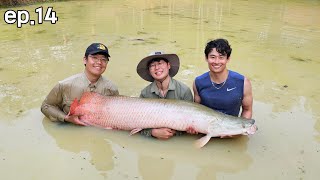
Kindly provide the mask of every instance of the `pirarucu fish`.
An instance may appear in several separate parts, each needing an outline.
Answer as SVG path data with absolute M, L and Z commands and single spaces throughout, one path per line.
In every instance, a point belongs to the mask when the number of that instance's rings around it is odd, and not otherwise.
M 211 137 L 221 137 L 240 134 L 245 135 L 253 134 L 256 132 L 257 128 L 255 124 L 255 120 L 251 119 L 250 120 L 223 114 L 200 104 L 188 102 L 187 101 L 163 99 L 154 99 L 138 98 L 122 96 L 103 96 L 97 93 L 85 92 L 79 102 L 76 98 L 71 105 L 69 115 L 76 115 L 80 116 L 80 120 L 89 126 L 94 126 L 106 129 L 115 129 L 131 131 L 130 135 L 134 134 L 146 128 L 158 128 L 165 127 L 181 131 L 186 131 L 186 129 L 191 127 L 195 130 L 206 135 L 198 140 L 195 145 L 200 148 L 204 146 L 209 141 Z

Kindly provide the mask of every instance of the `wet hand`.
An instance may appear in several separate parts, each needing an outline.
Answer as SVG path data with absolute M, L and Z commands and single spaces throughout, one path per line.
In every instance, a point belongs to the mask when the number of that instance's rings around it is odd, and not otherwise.
M 190 134 L 198 134 L 198 133 L 192 126 L 188 126 L 190 127 L 187 127 L 186 132 Z
M 81 121 L 80 120 L 78 116 L 74 115 L 69 116 L 69 114 L 65 116 L 64 120 L 71 123 L 78 125 L 85 126 L 85 124 Z
M 156 129 L 152 129 L 151 133 L 152 135 L 153 136 L 159 139 L 166 140 L 170 138 L 175 135 L 176 131 L 172 129 L 166 128 L 160 128 Z

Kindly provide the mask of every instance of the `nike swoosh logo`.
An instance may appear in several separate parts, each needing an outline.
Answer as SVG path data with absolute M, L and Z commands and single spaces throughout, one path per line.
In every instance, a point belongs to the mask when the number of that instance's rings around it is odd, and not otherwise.
M 227 87 L 227 91 L 231 91 L 237 88 L 235 87 L 230 89 L 228 88 Z

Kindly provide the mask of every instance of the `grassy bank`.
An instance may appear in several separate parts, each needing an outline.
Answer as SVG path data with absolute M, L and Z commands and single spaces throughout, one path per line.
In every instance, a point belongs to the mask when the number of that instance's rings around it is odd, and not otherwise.
M 25 5 L 31 4 L 39 2 L 48 2 L 61 1 L 63 0 L 1 0 L 0 3 L 0 8 L 8 7 L 12 7 L 16 6 Z

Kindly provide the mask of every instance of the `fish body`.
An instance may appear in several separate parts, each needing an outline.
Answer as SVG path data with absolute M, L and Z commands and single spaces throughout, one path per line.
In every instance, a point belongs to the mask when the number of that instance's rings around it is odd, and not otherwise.
M 147 128 L 161 128 L 165 127 L 181 131 L 186 131 L 186 129 L 192 127 L 196 132 L 207 134 L 196 142 L 196 147 L 202 147 L 209 141 L 211 137 L 220 137 L 240 134 L 245 135 L 253 134 L 256 132 L 257 128 L 253 119 L 249 120 L 224 114 L 211 109 L 202 105 L 185 101 L 165 99 L 156 99 L 138 98 L 122 96 L 103 96 L 97 93 L 85 92 L 82 96 L 79 103 L 77 99 L 75 99 L 70 108 L 70 115 L 78 115 L 81 121 L 88 125 L 108 129 L 115 129 L 131 131 L 131 135 Z

